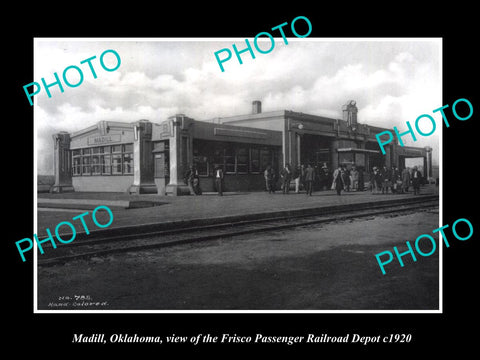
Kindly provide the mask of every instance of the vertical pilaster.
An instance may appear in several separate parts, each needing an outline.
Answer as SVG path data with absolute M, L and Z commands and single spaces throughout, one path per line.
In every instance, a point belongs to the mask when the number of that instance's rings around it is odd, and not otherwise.
M 301 162 L 301 144 L 302 130 L 304 126 L 301 121 L 290 118 L 285 118 L 285 128 L 283 146 L 283 164 L 289 164 L 292 166 L 299 166 Z
M 432 158 L 432 148 L 427 146 L 426 148 L 425 146 L 426 156 L 426 168 L 425 170 L 426 174 L 424 174 L 427 180 L 428 180 L 431 178 L 432 178 L 433 169 Z
M 166 187 L 166 194 L 175 196 L 182 195 L 186 195 L 190 194 L 189 188 L 184 181 L 184 175 L 193 159 L 193 151 L 192 146 L 193 140 L 190 128 L 193 124 L 193 120 L 180 114 L 168 118 L 171 123 L 173 136 L 169 139 L 170 182 Z
M 145 193 L 157 193 L 157 188 L 154 181 L 154 160 L 152 152 L 152 124 L 146 120 L 140 120 L 134 124 L 134 141 L 133 145 L 134 177 L 133 183 L 129 189 L 129 193 L 134 193 L 138 194 Z
M 295 166 L 300 166 L 301 164 L 301 134 L 296 133 L 296 162 Z
M 66 132 L 61 132 L 52 136 L 54 141 L 54 172 L 55 182 L 50 191 L 57 193 L 74 191 L 72 183 L 72 174 L 70 148 L 70 135 Z

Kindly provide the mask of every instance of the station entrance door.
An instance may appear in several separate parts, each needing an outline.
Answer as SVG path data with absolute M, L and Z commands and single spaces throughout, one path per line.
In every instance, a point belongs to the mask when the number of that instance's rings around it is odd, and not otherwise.
M 426 176 L 426 165 L 425 158 L 423 157 L 413 157 L 399 156 L 399 167 L 400 171 L 404 169 L 404 168 L 408 168 L 412 169 L 415 165 L 421 173 L 422 171 L 422 175 Z

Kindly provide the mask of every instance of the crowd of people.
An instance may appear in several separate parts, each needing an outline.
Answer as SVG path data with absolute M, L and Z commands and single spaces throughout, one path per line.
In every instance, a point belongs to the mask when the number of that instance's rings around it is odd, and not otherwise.
M 332 173 L 328 168 L 325 163 L 321 168 L 313 167 L 309 164 L 292 168 L 288 163 L 280 171 L 278 175 L 280 182 L 280 189 L 283 194 L 288 194 L 293 180 L 295 193 L 299 193 L 302 188 L 307 195 L 312 195 L 314 188 L 318 190 L 335 190 L 338 195 L 343 191 L 366 191 L 365 184 L 364 168 L 360 166 L 352 165 L 350 168 L 345 165 L 340 164 Z M 400 173 L 397 167 L 393 167 L 389 170 L 385 165 L 382 169 L 374 166 L 370 178 L 370 189 L 373 194 L 403 193 L 407 193 L 412 186 L 414 195 L 419 194 L 422 180 L 422 175 L 416 166 L 412 169 L 406 168 Z M 267 166 L 264 174 L 266 185 L 266 190 L 270 193 L 275 193 L 278 180 L 275 170 L 270 166 Z
M 364 191 L 364 173 L 363 168 L 354 166 L 350 170 L 345 166 L 339 166 L 335 171 L 331 172 L 325 164 L 321 167 L 313 167 L 311 164 L 303 165 L 293 168 L 287 163 L 284 168 L 279 172 L 280 182 L 280 187 L 284 195 L 290 193 L 290 186 L 292 179 L 294 182 L 294 189 L 295 193 L 299 193 L 301 189 L 305 190 L 307 195 L 312 195 L 314 188 L 321 191 L 332 189 L 337 191 L 340 196 L 341 191 Z M 264 175 L 266 183 L 266 188 L 269 193 L 274 193 L 276 189 L 277 179 L 276 174 L 271 166 L 267 166 Z
M 418 195 L 420 192 L 420 186 L 423 180 L 422 175 L 417 166 L 415 166 L 411 169 L 407 167 L 400 172 L 397 167 L 393 167 L 390 169 L 385 166 L 381 168 L 374 166 L 371 176 L 371 190 L 373 194 L 388 194 L 389 192 L 393 194 L 398 193 L 407 193 L 411 185 L 414 195 Z
M 191 165 L 184 175 L 184 182 L 189 186 L 190 194 L 195 195 L 201 195 L 202 191 L 200 185 L 200 178 L 199 173 L 195 165 Z M 219 196 L 223 196 L 224 182 L 224 174 L 222 166 L 216 166 L 214 170 L 214 182 L 215 188 Z
M 349 168 L 341 163 L 332 173 L 324 163 L 322 167 L 314 167 L 310 164 L 292 167 L 287 163 L 278 173 L 269 164 L 264 171 L 265 187 L 270 194 L 275 193 L 278 183 L 283 194 L 289 194 L 293 180 L 295 194 L 302 191 L 311 196 L 314 190 L 335 190 L 338 195 L 343 191 L 362 191 L 367 190 L 365 186 L 364 169 L 360 166 L 353 165 Z M 422 175 L 416 166 L 404 169 L 400 172 L 398 168 L 394 166 L 389 169 L 386 165 L 381 168 L 374 166 L 370 175 L 370 189 L 373 194 L 387 194 L 408 193 L 410 188 L 413 187 L 413 195 L 420 194 L 420 186 L 423 180 Z M 184 180 L 193 195 L 201 195 L 200 177 L 196 168 L 192 165 L 185 174 Z M 223 183 L 224 175 L 222 167 L 215 167 L 214 172 L 215 187 L 219 195 L 223 195 Z

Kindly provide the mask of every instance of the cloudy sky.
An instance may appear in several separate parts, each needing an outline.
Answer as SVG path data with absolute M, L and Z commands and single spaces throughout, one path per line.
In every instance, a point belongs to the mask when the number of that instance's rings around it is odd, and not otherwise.
M 53 73 L 57 72 L 60 78 L 66 66 L 75 65 L 83 69 L 84 79 L 80 86 L 71 88 L 65 85 L 63 94 L 56 85 L 50 89 L 52 97 L 48 98 L 44 90 L 35 97 L 34 115 L 37 132 L 37 161 L 39 174 L 53 174 L 53 147 L 52 134 L 61 131 L 73 132 L 92 125 L 101 120 L 132 122 L 141 119 L 160 122 L 177 113 L 182 113 L 197 120 L 250 113 L 252 100 L 262 100 L 262 111 L 285 109 L 335 118 L 342 118 L 341 106 L 351 99 L 357 100 L 359 122 L 389 128 L 397 126 L 399 130 L 406 130 L 407 119 L 413 125 L 419 115 L 426 113 L 437 119 L 437 130 L 432 136 L 403 140 L 408 145 L 434 147 L 434 163 L 438 163 L 441 116 L 431 112 L 442 105 L 441 56 L 441 41 L 437 39 L 324 39 L 316 38 L 288 39 L 288 46 L 280 38 L 276 38 L 274 50 L 267 54 L 255 53 L 256 58 L 252 59 L 248 52 L 242 54 L 243 64 L 239 64 L 235 56 L 223 64 L 226 71 L 221 72 L 213 53 L 223 48 L 231 48 L 234 42 L 240 50 L 244 48 L 245 39 L 124 39 L 65 39 L 36 39 L 33 80 L 40 83 L 43 76 L 47 84 L 54 81 Z M 99 62 L 100 55 L 107 49 L 114 49 L 121 57 L 121 66 L 111 73 L 103 70 Z M 98 77 L 94 79 L 87 64 L 80 65 L 81 61 L 96 55 L 92 63 Z M 109 68 L 117 63 L 113 54 L 107 54 L 104 61 Z M 71 83 L 78 82 L 72 69 L 67 75 Z M 427 122 L 420 126 L 424 132 L 430 132 L 431 126 Z M 263 49 L 269 49 L 269 39 L 259 45 Z

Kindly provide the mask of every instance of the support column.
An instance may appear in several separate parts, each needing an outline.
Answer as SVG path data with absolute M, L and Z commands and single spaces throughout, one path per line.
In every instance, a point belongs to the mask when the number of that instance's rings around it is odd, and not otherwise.
M 283 166 L 287 165 L 285 164 L 290 164 L 291 167 L 296 165 L 298 157 L 297 154 L 298 145 L 297 147 L 298 134 L 294 131 L 289 129 L 286 133 L 286 140 L 284 152 Z
M 426 154 L 426 172 L 425 176 L 428 181 L 431 177 L 432 178 L 433 169 L 432 158 L 432 148 L 427 146 L 426 148 L 425 146 Z
M 166 194 L 175 196 L 184 195 L 189 195 L 190 191 L 188 186 L 184 181 L 184 174 L 188 168 L 188 164 L 192 162 L 193 157 L 192 140 L 191 135 L 189 130 L 191 125 L 193 125 L 193 120 L 181 114 L 170 117 L 173 136 L 169 140 L 170 182 L 166 187 Z
M 301 159 L 301 140 L 302 142 L 301 134 L 297 133 L 296 134 L 296 156 L 296 166 L 300 166 L 302 164 Z
M 154 164 L 152 150 L 152 124 L 146 120 L 140 120 L 134 124 L 134 141 L 133 145 L 134 175 L 134 180 L 128 191 L 130 194 L 157 193 L 157 188 L 154 181 Z
M 304 128 L 304 124 L 300 120 L 296 120 L 289 118 L 285 118 L 285 128 L 283 144 L 283 164 L 289 163 L 293 167 L 299 166 L 301 163 L 301 147 L 302 131 Z
M 69 192 L 73 192 L 74 190 L 72 183 L 72 174 L 70 150 L 70 135 L 66 132 L 61 132 L 52 136 L 54 141 L 54 170 L 55 182 L 50 191 L 54 193 Z

